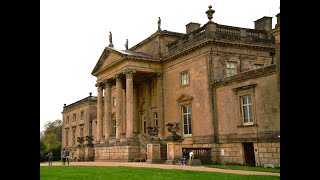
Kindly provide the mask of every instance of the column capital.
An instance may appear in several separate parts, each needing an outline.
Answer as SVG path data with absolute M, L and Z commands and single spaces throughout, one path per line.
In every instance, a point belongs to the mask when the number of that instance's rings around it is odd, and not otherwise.
M 120 74 L 116 74 L 115 76 L 114 74 L 114 79 L 116 79 L 116 81 L 121 80 L 121 78 Z
M 126 78 L 132 78 L 134 73 L 137 71 L 134 69 L 126 69 L 122 72 L 126 75 Z
M 104 82 L 104 88 L 108 88 L 111 87 L 111 83 L 109 79 L 105 80 L 104 80 L 103 84 Z
M 99 82 L 95 84 L 95 87 L 102 88 L 104 84 L 101 82 Z

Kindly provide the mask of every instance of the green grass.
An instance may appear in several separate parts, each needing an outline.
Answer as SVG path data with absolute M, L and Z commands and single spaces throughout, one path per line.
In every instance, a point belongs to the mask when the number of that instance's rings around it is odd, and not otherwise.
M 242 175 L 230 174 L 211 172 L 193 171 L 185 170 L 170 170 L 164 169 L 146 168 L 124 167 L 95 166 L 40 166 L 40 180 L 58 180 L 62 179 L 75 180 L 104 180 L 108 179 L 112 180 L 117 179 L 138 180 L 142 179 L 151 180 L 157 180 L 161 179 L 170 180 L 178 180 L 182 179 L 184 180 L 207 179 L 228 180 L 232 179 L 241 180 L 278 180 L 281 178 L 278 176 L 271 176 L 249 175 Z
M 226 169 L 237 170 L 241 170 L 256 171 L 267 172 L 280 173 L 280 168 L 272 168 L 256 167 L 243 166 L 237 165 L 205 165 L 203 166 L 214 168 Z

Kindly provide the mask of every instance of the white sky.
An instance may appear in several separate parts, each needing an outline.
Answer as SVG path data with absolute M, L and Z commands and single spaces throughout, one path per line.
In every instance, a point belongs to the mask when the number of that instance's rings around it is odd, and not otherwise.
M 125 40 L 128 39 L 130 48 L 148 37 L 157 30 L 157 25 L 158 17 L 161 17 L 161 29 L 176 32 L 185 33 L 185 25 L 191 22 L 200 23 L 202 27 L 208 20 L 205 12 L 211 4 L 215 12 L 212 20 L 219 24 L 248 28 L 254 28 L 254 21 L 264 16 L 273 17 L 273 29 L 276 23 L 276 19 L 275 15 L 280 12 L 280 0 L 156 0 L 115 0 L 111 1 L 105 0 L 40 0 L 40 131 L 42 131 L 44 125 L 47 121 L 62 120 L 63 104 L 70 104 L 88 96 L 91 91 L 93 96 L 97 96 L 97 90 L 95 86 L 96 78 L 91 73 L 103 50 L 109 43 L 109 31 L 112 31 L 112 38 L 115 48 L 124 49 Z

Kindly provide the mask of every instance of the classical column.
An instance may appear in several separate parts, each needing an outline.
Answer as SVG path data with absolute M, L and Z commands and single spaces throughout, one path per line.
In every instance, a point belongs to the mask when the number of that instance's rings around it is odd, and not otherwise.
M 164 118 L 164 110 L 163 93 L 163 75 L 162 73 L 158 73 L 157 76 L 157 89 L 158 95 L 157 99 L 158 113 L 158 120 L 159 132 L 158 137 L 162 139 L 164 136 Z
M 102 136 L 102 132 L 103 128 L 102 125 L 103 115 L 102 117 L 103 109 L 103 105 L 102 107 L 103 99 L 103 94 L 102 96 L 103 91 L 102 84 L 100 83 L 98 84 L 96 84 L 96 86 L 98 90 L 97 108 L 97 126 L 96 143 L 98 143 L 99 144 Z
M 126 76 L 126 138 L 133 138 L 133 71 L 129 70 L 125 72 Z
M 121 136 L 122 122 L 122 90 L 122 84 L 121 79 L 119 74 L 115 76 L 116 80 L 116 140 L 120 140 Z
M 152 120 L 151 111 L 151 81 L 152 80 L 148 79 L 146 81 L 146 115 L 147 123 L 147 127 L 150 126 L 152 126 L 152 122 L 151 118 Z
M 107 80 L 105 83 L 105 97 L 104 101 L 105 113 L 105 121 L 104 125 L 105 131 L 105 141 L 109 141 L 111 133 L 112 121 L 112 114 L 111 97 L 111 85 Z

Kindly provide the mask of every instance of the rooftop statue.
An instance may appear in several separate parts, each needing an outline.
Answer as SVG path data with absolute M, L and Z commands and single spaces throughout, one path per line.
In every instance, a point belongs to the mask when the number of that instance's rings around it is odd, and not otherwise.
M 161 27 L 161 20 L 159 16 L 158 23 L 158 30 L 161 30 L 160 25 Z

